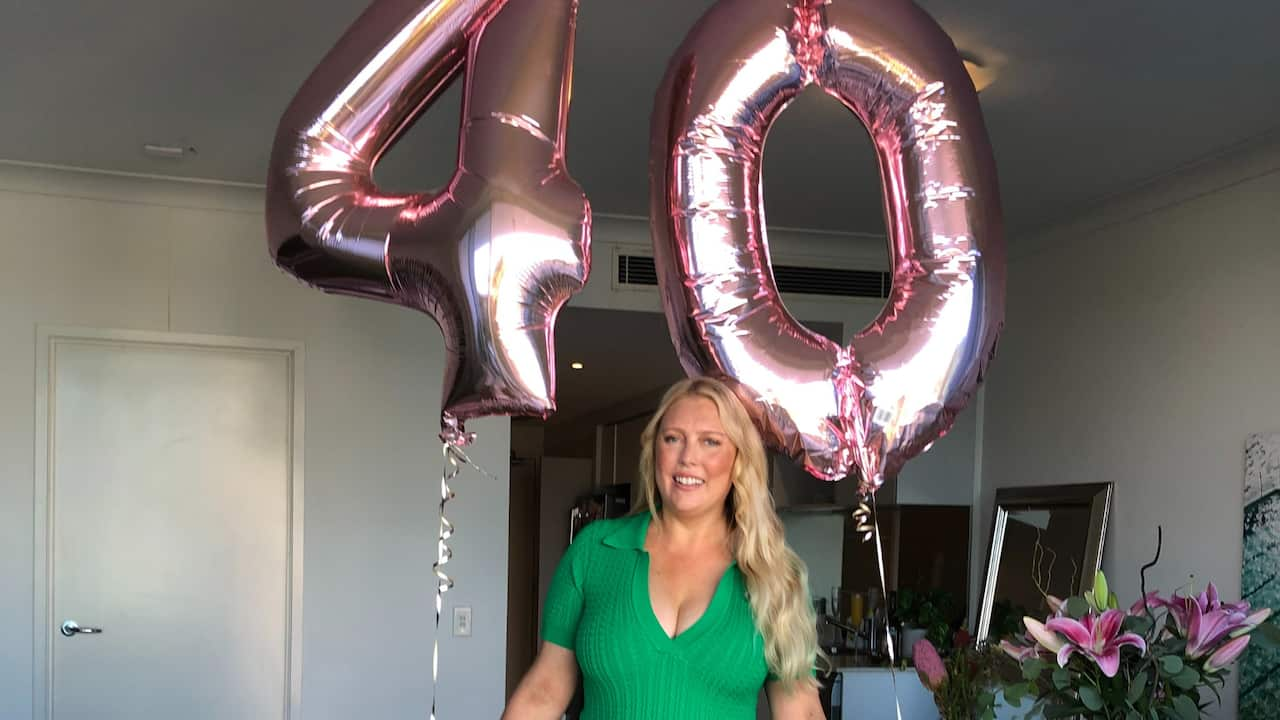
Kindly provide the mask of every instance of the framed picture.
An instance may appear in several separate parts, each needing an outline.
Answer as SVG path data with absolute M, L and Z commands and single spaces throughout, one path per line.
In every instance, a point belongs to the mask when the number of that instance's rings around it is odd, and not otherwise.
M 1112 483 L 1081 484 L 997 489 L 988 562 L 975 638 L 981 643 L 997 641 L 1010 635 L 1022 636 L 1021 619 L 1025 616 L 1041 617 L 1049 614 L 1043 595 L 1048 594 L 1063 598 L 1091 589 L 1094 576 L 1100 567 L 1113 490 Z
M 1280 433 L 1249 435 L 1245 448 L 1245 464 L 1243 530 L 1243 563 L 1241 579 L 1242 598 L 1255 607 L 1280 608 L 1280 584 L 1273 581 L 1280 572 L 1280 559 L 1275 550 L 1280 531 Z M 1280 703 L 1280 675 L 1273 670 L 1280 662 L 1280 651 L 1252 643 L 1240 661 L 1239 716 L 1241 720 L 1262 720 L 1275 717 L 1275 709 Z

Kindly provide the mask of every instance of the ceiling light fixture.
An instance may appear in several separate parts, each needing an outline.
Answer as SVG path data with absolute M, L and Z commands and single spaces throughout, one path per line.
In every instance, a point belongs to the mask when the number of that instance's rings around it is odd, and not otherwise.
M 143 153 L 151 157 L 173 160 L 179 160 L 196 154 L 196 148 L 189 146 L 167 145 L 148 143 L 142 146 Z
M 570 365 L 571 369 L 576 370 L 580 370 L 584 369 L 584 364 L 581 362 L 572 362 Z
M 965 51 L 959 51 L 964 67 L 971 79 L 977 92 L 981 92 L 996 80 L 997 72 L 995 68 L 984 64 L 981 60 L 972 54 Z

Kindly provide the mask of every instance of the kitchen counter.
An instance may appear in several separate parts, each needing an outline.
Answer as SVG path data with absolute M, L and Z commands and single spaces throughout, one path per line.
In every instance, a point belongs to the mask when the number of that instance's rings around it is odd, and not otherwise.
M 884 665 L 872 666 L 864 663 L 839 667 L 842 677 L 842 717 L 846 720 L 897 720 L 894 700 L 896 683 L 896 692 L 904 720 L 936 720 L 940 717 L 936 709 L 931 692 L 924 687 L 914 669 L 899 670 L 891 674 L 890 669 Z
M 938 720 L 940 716 L 934 703 L 932 694 L 921 682 L 914 668 L 899 670 L 892 674 L 887 666 L 869 663 L 866 659 L 839 655 L 837 667 L 842 676 L 843 691 L 841 695 L 843 720 L 897 720 L 894 701 L 895 682 L 903 720 Z M 1031 703 L 1025 700 L 1021 709 L 1011 708 L 1004 704 L 1002 695 L 997 695 L 996 720 L 1025 720 Z

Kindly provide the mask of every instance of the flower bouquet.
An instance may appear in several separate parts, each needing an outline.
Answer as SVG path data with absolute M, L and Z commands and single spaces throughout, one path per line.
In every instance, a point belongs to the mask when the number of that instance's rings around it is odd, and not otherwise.
M 943 720 L 993 720 L 995 697 L 992 691 L 994 680 L 994 663 L 989 651 L 973 648 L 968 632 L 962 629 L 953 634 L 951 651 L 944 659 L 927 637 L 913 644 L 913 660 L 922 684 L 933 693 L 935 703 Z
M 1272 640 L 1279 630 L 1267 621 L 1271 609 L 1251 610 L 1247 602 L 1223 602 L 1212 582 L 1200 594 L 1162 596 L 1154 590 L 1126 610 L 1119 609 L 1116 595 L 1109 591 L 1105 576 L 1099 571 L 1091 591 L 1064 601 L 1047 596 L 1052 616 L 1043 622 L 1027 616 L 1023 621 L 1026 632 L 1024 643 L 1001 640 L 1000 649 L 1020 663 L 1023 681 L 1004 687 L 1006 701 L 1016 706 L 1027 696 L 1036 698 L 1044 717 L 1137 720 L 1197 720 L 1208 703 L 1202 703 L 1201 690 L 1207 688 L 1219 699 L 1227 671 L 1247 647 L 1255 630 Z

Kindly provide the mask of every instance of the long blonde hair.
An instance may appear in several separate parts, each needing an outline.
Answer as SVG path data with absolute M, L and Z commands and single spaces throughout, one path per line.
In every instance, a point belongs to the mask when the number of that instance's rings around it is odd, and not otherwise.
M 735 559 L 745 579 L 755 624 L 764 639 L 766 661 L 770 671 L 782 681 L 799 681 L 804 685 L 817 685 L 811 674 L 815 662 L 826 660 L 817 644 L 816 617 L 810 601 L 806 566 L 785 542 L 784 531 L 767 485 L 767 463 L 763 443 L 740 401 L 724 383 L 710 378 L 689 378 L 670 387 L 643 432 L 639 474 L 644 499 L 653 518 L 660 523 L 658 491 L 656 485 L 654 439 L 664 415 L 676 401 L 691 396 L 709 399 L 717 405 L 720 421 L 737 452 L 731 472 L 731 489 L 725 505 Z

